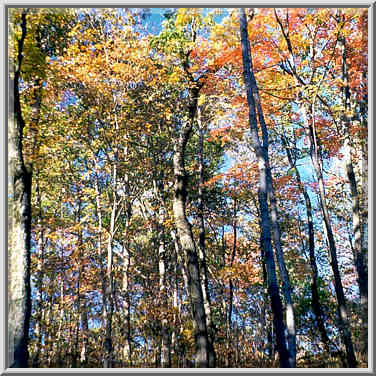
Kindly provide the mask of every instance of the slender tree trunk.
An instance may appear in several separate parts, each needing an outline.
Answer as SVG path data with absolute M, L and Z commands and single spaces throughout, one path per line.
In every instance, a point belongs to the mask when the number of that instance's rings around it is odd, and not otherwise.
M 226 367 L 230 367 L 232 364 L 233 355 L 232 348 L 233 341 L 232 340 L 232 325 L 233 303 L 233 293 L 234 287 L 232 278 L 230 278 L 229 283 L 229 298 L 227 318 L 227 337 L 228 345 L 226 361 Z M 237 223 L 236 219 L 237 213 L 237 206 L 236 199 L 234 199 L 234 210 L 232 228 L 233 226 L 233 243 L 230 263 L 231 269 L 236 255 L 237 243 Z
M 27 27 L 26 20 L 27 10 L 23 10 L 21 17 L 21 34 L 20 39 L 16 40 L 13 34 L 13 42 L 17 42 L 18 53 L 15 63 L 10 62 L 9 93 L 8 123 L 9 137 L 9 174 L 13 180 L 11 191 L 10 214 L 11 224 L 9 244 L 8 275 L 9 281 L 8 286 L 8 345 L 9 355 L 8 360 L 11 367 L 27 368 L 29 355 L 28 351 L 29 331 L 31 312 L 30 263 L 31 233 L 31 197 L 32 173 L 26 167 L 24 159 L 23 140 L 23 131 L 26 126 L 22 115 L 19 88 L 19 84 L 23 54 L 23 50 Z
M 122 286 L 124 302 L 125 322 L 126 342 L 123 351 L 123 356 L 125 360 L 127 367 L 132 367 L 132 354 L 131 331 L 131 311 L 130 288 L 130 274 L 131 258 L 130 258 L 128 233 L 130 224 L 131 214 L 131 206 L 130 202 L 127 202 L 126 218 L 125 233 L 125 240 L 123 246 L 124 265 L 123 274 L 123 284 Z
M 368 261 L 367 257 L 368 253 L 368 131 L 368 92 L 364 92 L 359 104 L 360 117 L 360 121 L 364 132 L 361 144 L 362 156 L 361 167 L 361 198 L 362 198 L 360 207 L 361 211 L 361 219 L 362 247 L 364 258 L 365 271 L 368 277 Z M 362 11 L 360 21 L 363 26 L 363 31 L 362 35 L 363 43 L 367 45 L 368 37 L 368 10 L 366 9 Z M 364 68 L 362 74 L 362 86 L 367 89 L 368 86 L 368 73 L 366 68 Z M 368 337 L 365 346 L 368 352 Z
M 88 321 L 88 310 L 86 306 L 86 301 L 82 308 L 81 313 L 82 336 L 82 346 L 80 354 L 80 359 L 81 367 L 86 368 L 88 364 L 88 336 L 89 332 Z
M 305 131 L 310 143 L 310 154 L 313 166 L 318 179 L 320 196 L 320 202 L 324 220 L 324 229 L 329 247 L 329 260 L 334 274 L 335 288 L 338 305 L 338 323 L 342 338 L 346 348 L 348 367 L 356 367 L 356 361 L 351 338 L 350 326 L 349 325 L 345 300 L 342 284 L 339 271 L 334 238 L 330 222 L 329 213 L 327 208 L 325 192 L 322 175 L 322 171 L 320 151 L 318 147 L 315 128 L 315 97 L 311 102 L 312 124 L 309 124 L 305 104 L 300 99 L 298 102 L 305 127 Z M 287 31 L 285 31 L 282 23 L 275 10 L 275 16 L 287 44 L 290 57 L 288 62 L 292 70 L 289 74 L 293 75 L 298 85 L 307 85 L 298 74 L 296 69 L 294 56 L 290 39 Z M 319 100 L 323 102 L 322 96 L 316 95 Z
M 268 194 L 268 184 L 267 169 L 268 165 L 267 148 L 267 139 L 263 133 L 264 143 L 262 146 L 258 137 L 257 126 L 256 106 L 254 95 L 254 83 L 251 77 L 252 63 L 248 36 L 247 23 L 244 7 L 240 11 L 240 24 L 243 66 L 244 79 L 247 90 L 247 98 L 249 110 L 249 118 L 252 147 L 255 151 L 258 162 L 259 174 L 259 186 L 258 195 L 260 210 L 261 246 L 265 254 L 267 269 L 268 285 L 268 289 L 271 299 L 272 310 L 277 342 L 277 346 L 280 357 L 280 363 L 281 367 L 291 368 L 292 366 L 286 344 L 285 332 L 285 326 L 283 321 L 282 304 L 279 292 L 275 267 L 271 236 L 271 223 L 269 215 Z
M 288 336 L 288 344 L 289 360 L 291 367 L 296 367 L 296 338 L 295 315 L 291 293 L 291 285 L 287 269 L 284 261 L 279 226 L 277 216 L 277 209 L 272 182 L 271 170 L 268 162 L 267 169 L 268 188 L 271 210 L 271 218 L 273 234 L 273 238 L 276 251 L 278 265 L 282 282 L 282 290 L 285 298 L 286 310 L 286 324 Z
M 178 300 L 179 291 L 178 274 L 178 264 L 177 255 L 175 251 L 174 253 L 174 257 L 173 261 L 174 265 L 174 272 L 171 278 L 171 282 L 170 282 L 173 287 L 173 321 L 171 337 L 171 350 L 172 352 L 176 357 L 177 353 L 177 344 L 178 322 L 178 318 L 179 314 L 178 313 L 179 309 Z M 174 367 L 175 367 L 173 363 L 172 365 Z
M 42 217 L 43 219 L 41 198 L 39 182 L 39 175 L 37 171 L 36 178 L 36 198 L 37 206 L 39 210 L 38 216 L 38 220 L 40 228 L 39 230 L 38 247 L 39 255 L 37 276 L 36 301 L 36 312 L 35 335 L 37 339 L 36 342 L 36 350 L 33 359 L 32 368 L 38 368 L 40 362 L 40 358 L 42 342 L 42 330 L 43 304 L 42 290 L 44 274 L 44 261 L 45 245 L 44 230 L 42 226 Z
M 213 324 L 212 317 L 210 298 L 208 282 L 208 274 L 206 261 L 205 242 L 205 233 L 204 210 L 204 196 L 203 192 L 204 176 L 204 140 L 203 127 L 201 119 L 201 110 L 199 106 L 197 109 L 197 120 L 199 128 L 199 177 L 198 200 L 198 215 L 200 224 L 199 237 L 199 256 L 201 280 L 206 318 L 206 323 L 209 336 L 209 367 L 214 368 L 216 365 L 216 356 L 213 345 L 215 329 Z
M 112 292 L 112 237 L 110 231 L 107 246 L 107 267 L 105 273 L 103 269 L 103 264 L 101 269 L 102 291 L 103 307 L 105 326 L 104 355 L 103 364 L 104 368 L 112 368 L 112 313 L 111 308 L 113 308 L 112 301 L 112 297 L 109 296 Z M 96 207 L 98 220 L 99 224 L 98 229 L 99 236 L 98 247 L 99 253 L 102 254 L 102 231 L 103 227 L 102 218 L 102 211 L 100 199 L 100 194 L 98 178 L 97 175 L 95 180 L 96 200 Z M 113 205 L 111 216 L 111 222 L 110 227 L 112 224 L 112 220 L 114 217 L 114 207 Z
M 347 112 L 351 110 L 350 101 L 351 97 L 348 79 L 347 62 L 347 52 L 346 48 L 345 37 L 339 37 L 339 42 L 342 52 L 342 78 L 344 83 L 343 92 L 343 97 L 345 110 L 343 117 L 343 127 L 345 139 L 344 146 L 344 152 L 347 177 L 350 188 L 352 203 L 352 216 L 353 236 L 354 240 L 353 247 L 355 266 L 357 272 L 360 297 L 360 301 L 362 334 L 362 338 L 365 343 L 368 343 L 368 276 L 365 265 L 362 246 L 362 239 L 360 205 L 360 197 L 352 160 L 352 156 L 353 148 L 350 135 L 350 130 L 351 120 Z M 367 346 L 362 346 L 363 353 L 368 359 L 368 351 Z
M 267 302 L 268 294 L 268 283 L 266 263 L 265 255 L 263 250 L 261 247 L 262 272 L 263 270 L 263 296 L 264 300 L 263 304 L 264 308 L 263 311 L 265 315 L 265 328 L 267 340 L 266 349 L 268 349 L 268 357 L 273 360 L 274 354 L 274 346 L 273 329 L 273 325 L 270 323 L 266 321 L 266 316 L 269 310 L 270 310 L 269 303 Z M 260 217 L 260 214 L 258 210 L 258 214 Z
M 60 341 L 62 337 L 63 324 L 64 320 L 65 304 L 65 293 L 64 280 L 65 274 L 63 270 L 60 275 L 60 313 L 58 330 L 56 335 L 55 340 L 52 346 L 53 349 L 56 348 L 56 354 L 55 352 L 56 359 L 56 363 L 58 368 L 62 368 L 64 366 L 63 351 L 63 347 Z M 64 253 L 63 247 L 61 247 L 60 258 L 60 262 L 62 266 L 64 263 L 64 256 L 63 251 Z M 68 361 L 67 357 L 65 360 Z
M 130 278 L 129 274 L 130 262 L 130 255 L 128 245 L 123 245 L 124 255 L 124 262 L 123 281 L 123 285 L 122 287 L 124 295 L 124 304 L 125 320 L 125 324 L 126 340 L 123 352 L 123 356 L 125 360 L 127 367 L 132 367 L 132 355 L 131 332 L 131 315 L 130 310 L 131 306 L 130 297 Z
M 109 233 L 107 247 L 107 256 L 106 285 L 106 296 L 107 304 L 105 304 L 106 323 L 105 348 L 104 368 L 113 368 L 113 360 L 114 352 L 112 334 L 112 324 L 114 309 L 114 298 L 113 265 L 113 244 L 115 233 L 115 228 L 117 217 L 121 210 L 119 203 L 117 189 L 118 191 L 118 166 L 119 156 L 118 147 L 115 142 L 114 153 L 114 163 L 112 167 L 112 177 L 113 187 L 112 194 L 113 196 L 110 223 Z M 119 128 L 117 113 L 117 98 L 115 94 L 113 94 L 113 112 L 115 125 L 114 128 L 115 133 L 118 134 Z
M 83 245 L 82 232 L 81 228 L 78 232 L 78 240 L 77 244 L 78 250 L 78 268 L 77 291 L 77 322 L 75 336 L 75 341 L 74 350 L 72 356 L 72 368 L 77 368 L 79 360 L 79 353 L 80 331 L 80 323 L 82 314 L 81 301 L 81 282 L 84 271 L 84 267 L 82 264 L 82 247 Z M 81 219 L 81 207 L 82 203 L 81 200 L 81 196 L 78 199 L 78 211 L 76 221 L 76 223 L 80 223 Z
M 315 252 L 314 229 L 312 209 L 311 201 L 302 181 L 299 171 L 294 161 L 294 159 L 286 140 L 285 136 L 282 136 L 281 139 L 287 154 L 288 160 L 291 167 L 295 172 L 299 189 L 304 198 L 306 210 L 308 229 L 308 241 L 309 255 L 311 270 L 311 276 L 312 280 L 311 284 L 312 302 L 312 309 L 314 313 L 316 322 L 321 336 L 321 339 L 327 352 L 331 352 L 329 344 L 330 342 L 324 322 L 324 317 L 322 308 L 319 297 L 318 274 Z
M 105 349 L 104 368 L 113 368 L 113 352 L 112 329 L 112 323 L 114 308 L 113 283 L 113 274 L 112 270 L 113 260 L 113 241 L 115 222 L 115 215 L 117 207 L 116 198 L 114 198 L 112 209 L 109 235 L 107 247 L 107 255 L 106 284 L 105 292 L 106 296 L 106 303 L 105 307 L 106 319 Z M 116 171 L 114 174 L 116 178 Z
M 360 220 L 361 232 L 361 250 L 363 257 L 364 272 L 367 279 L 367 299 L 368 297 L 368 137 L 365 131 L 365 138 L 361 144 L 362 153 L 361 170 L 361 193 L 360 214 L 361 222 Z M 363 337 L 363 352 L 367 357 L 366 361 L 368 361 L 368 305 L 365 301 L 360 303 L 363 307 L 364 326 Z M 365 98 L 360 102 L 361 123 L 365 130 L 368 130 L 367 119 L 367 108 L 368 110 L 367 98 Z M 363 79 L 367 80 L 365 73 Z
M 357 365 L 351 337 L 351 333 L 347 310 L 345 297 L 339 270 L 335 241 L 330 219 L 329 212 L 326 202 L 326 196 L 322 173 L 320 153 L 317 142 L 315 127 L 315 122 L 314 99 L 313 101 L 311 110 L 312 116 L 312 123 L 309 123 L 306 110 L 304 104 L 300 104 L 300 108 L 305 126 L 305 131 L 310 143 L 310 154 L 312 163 L 317 177 L 319 188 L 320 202 L 324 223 L 324 229 L 329 248 L 329 260 L 334 276 L 334 283 L 338 306 L 338 323 L 342 339 L 346 349 L 347 364 L 349 368 L 353 368 Z
M 172 367 L 171 366 L 170 339 L 167 316 L 168 304 L 166 283 L 166 279 L 165 246 L 165 239 L 163 226 L 159 226 L 160 242 L 158 252 L 159 260 L 158 264 L 159 274 L 159 286 L 161 297 L 162 314 L 161 323 L 161 344 L 160 359 L 161 367 L 166 368 Z M 162 221 L 164 216 L 161 213 Z
M 270 202 L 271 214 L 271 221 L 273 238 L 282 284 L 282 290 L 286 306 L 286 324 L 288 336 L 288 344 L 289 360 L 291 367 L 296 367 L 296 338 L 295 315 L 291 293 L 291 285 L 287 269 L 284 261 L 279 223 L 278 224 L 277 204 L 275 199 L 272 176 L 268 153 L 268 132 L 263 113 L 256 80 L 253 73 L 253 68 L 250 71 L 250 78 L 258 116 L 259 123 L 261 128 L 263 141 L 263 146 L 265 150 L 265 161 L 266 165 L 267 193 Z

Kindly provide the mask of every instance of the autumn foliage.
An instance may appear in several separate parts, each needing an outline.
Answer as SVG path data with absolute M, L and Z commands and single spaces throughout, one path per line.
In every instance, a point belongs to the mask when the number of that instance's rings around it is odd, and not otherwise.
M 217 368 L 273 368 L 279 366 L 263 250 L 260 241 L 259 166 L 250 138 L 249 111 L 244 82 L 238 10 L 229 8 L 207 9 L 199 8 L 159 9 L 155 8 L 37 9 L 26 10 L 26 35 L 19 81 L 20 104 L 25 125 L 23 132 L 23 158 L 32 175 L 31 192 L 31 312 L 28 348 L 29 367 L 50 368 L 58 367 L 113 368 L 195 367 L 198 329 L 194 314 L 190 284 L 194 275 L 178 229 L 176 215 L 177 186 L 176 159 L 178 144 L 187 128 L 183 162 L 186 197 L 184 208 L 196 249 L 205 309 L 208 342 L 213 344 Z M 367 271 L 367 176 L 368 10 L 361 8 L 259 8 L 246 10 L 253 67 L 269 137 L 269 155 L 286 269 L 289 275 L 296 320 L 296 367 L 336 368 L 348 366 L 338 313 L 321 194 L 324 190 L 348 312 L 349 327 L 358 367 L 367 367 L 367 331 L 359 271 Z M 9 8 L 9 25 L 14 43 L 9 44 L 9 61 L 16 60 L 21 34 L 21 8 Z M 311 202 L 315 254 L 310 260 L 307 196 Z M 312 301 L 316 290 L 328 341 L 324 342 Z M 318 175 L 314 162 L 319 160 L 322 180 Z M 354 180 L 347 179 L 351 162 Z M 283 282 L 277 269 L 280 290 Z

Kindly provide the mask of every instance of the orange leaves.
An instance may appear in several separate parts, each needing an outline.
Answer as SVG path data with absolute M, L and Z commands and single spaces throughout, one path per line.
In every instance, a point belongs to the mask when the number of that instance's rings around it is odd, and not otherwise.
M 246 98 L 243 96 L 239 95 L 235 95 L 232 99 L 232 105 L 234 106 L 241 105 L 241 106 L 246 104 Z
M 235 49 L 222 53 L 219 57 L 215 58 L 213 65 L 215 68 L 217 70 L 224 66 L 224 65 L 234 63 L 241 56 L 241 52 L 240 48 L 236 49 Z
M 278 193 L 283 199 L 285 201 L 289 201 L 296 202 L 299 200 L 300 196 L 300 191 L 297 183 L 294 177 L 289 175 L 285 175 L 274 179 L 274 184 L 275 188 Z
M 233 266 L 228 266 L 222 269 L 219 274 L 220 278 L 223 278 L 227 283 L 231 279 L 236 281 L 244 287 L 247 285 L 257 285 L 262 284 L 262 278 L 260 274 L 260 269 L 256 269 L 249 261 L 244 263 L 234 263 Z

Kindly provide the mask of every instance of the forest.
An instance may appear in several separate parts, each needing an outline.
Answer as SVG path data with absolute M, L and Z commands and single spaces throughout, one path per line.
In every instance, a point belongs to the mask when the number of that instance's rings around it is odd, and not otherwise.
M 8 367 L 24 368 L 368 368 L 368 8 L 24 8 L 8 6 Z

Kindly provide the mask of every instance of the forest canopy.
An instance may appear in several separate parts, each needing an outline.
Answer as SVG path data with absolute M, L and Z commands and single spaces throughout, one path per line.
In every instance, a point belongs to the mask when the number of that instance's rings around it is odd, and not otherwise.
M 241 368 L 368 368 L 368 8 L 20 8 L 8 9 L 8 66 L 9 70 L 8 145 L 8 247 L 9 367 L 56 368 L 175 368 L 198 367 Z

